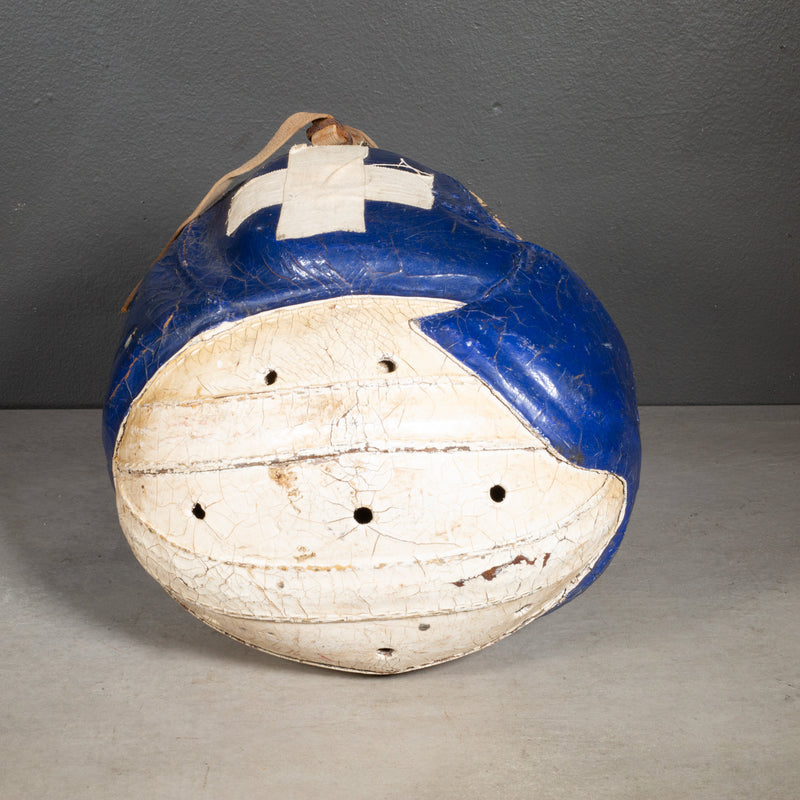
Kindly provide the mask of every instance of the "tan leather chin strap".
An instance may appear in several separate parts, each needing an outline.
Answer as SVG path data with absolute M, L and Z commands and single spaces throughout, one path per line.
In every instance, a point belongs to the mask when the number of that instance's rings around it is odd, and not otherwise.
M 159 261 L 187 225 L 206 211 L 224 195 L 238 179 L 264 163 L 306 125 L 311 125 L 307 132 L 308 137 L 314 145 L 348 144 L 376 147 L 375 142 L 360 130 L 343 125 L 330 115 L 308 112 L 297 112 L 286 119 L 261 151 L 242 165 L 226 174 L 215 183 L 191 214 L 183 221 L 173 234 L 155 261 Z M 141 284 L 141 280 L 129 295 L 121 309 L 121 313 L 126 313 Z

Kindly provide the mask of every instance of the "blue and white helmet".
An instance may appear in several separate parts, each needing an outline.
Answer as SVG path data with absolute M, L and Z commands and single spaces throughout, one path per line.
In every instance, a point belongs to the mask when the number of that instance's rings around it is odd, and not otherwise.
M 394 153 L 358 144 L 323 147 L 299 146 L 268 163 L 187 226 L 146 276 L 130 307 L 105 406 L 104 439 L 124 529 L 142 563 L 183 605 L 221 631 L 277 655 L 335 668 L 382 673 L 418 668 L 482 648 L 579 593 L 600 574 L 620 544 L 638 487 L 640 449 L 634 381 L 626 347 L 609 316 L 587 286 L 555 255 L 512 234 L 459 182 Z

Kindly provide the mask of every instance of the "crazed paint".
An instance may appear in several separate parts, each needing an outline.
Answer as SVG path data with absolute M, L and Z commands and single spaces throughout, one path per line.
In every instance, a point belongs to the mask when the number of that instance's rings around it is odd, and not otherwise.
M 258 426 L 248 427 L 265 401 L 301 438 L 287 443 L 297 451 L 272 455 L 270 483 L 285 492 L 287 507 L 298 504 L 317 479 L 292 472 L 292 458 L 337 459 L 341 470 L 347 442 L 371 441 L 387 409 L 397 407 L 409 386 L 420 385 L 421 419 L 453 418 L 448 457 L 453 459 L 469 425 L 458 433 L 459 404 L 483 385 L 539 443 L 533 450 L 575 470 L 574 475 L 616 475 L 625 491 L 621 509 L 604 516 L 611 526 L 600 550 L 588 552 L 580 570 L 559 589 L 540 587 L 541 603 L 512 594 L 492 596 L 484 621 L 485 645 L 581 591 L 602 571 L 622 538 L 637 488 L 640 456 L 635 395 L 630 361 L 616 328 L 586 285 L 552 254 L 520 240 L 489 215 L 478 200 L 454 180 L 384 151 L 368 150 L 362 164 L 432 176 L 433 202 L 430 209 L 363 198 L 365 232 L 342 230 L 293 238 L 275 236 L 282 208 L 275 204 L 250 210 L 227 235 L 231 195 L 190 224 L 145 279 L 131 308 L 114 369 L 104 416 L 105 442 L 110 465 L 141 477 L 178 479 L 186 470 L 185 446 L 168 431 L 201 425 L 191 437 L 209 446 L 192 461 L 199 475 L 234 466 L 243 474 L 265 462 L 264 447 L 247 448 L 260 436 Z M 169 397 L 179 383 L 161 378 L 164 369 L 188 368 L 184 357 L 193 343 L 210 348 L 250 319 L 273 320 L 321 303 L 318 319 L 327 319 L 328 303 L 349 297 L 358 309 L 374 296 L 373 311 L 388 320 L 383 298 L 406 298 L 423 312 L 409 318 L 415 335 L 448 361 L 454 396 L 444 397 L 442 378 L 397 371 L 390 341 L 370 356 L 386 378 L 402 393 L 392 401 L 390 385 L 375 391 L 386 400 L 357 404 L 358 388 L 350 378 L 330 377 L 322 394 L 308 375 L 281 401 L 255 396 L 238 383 L 232 358 L 189 397 Z M 358 634 L 371 644 L 364 651 L 352 636 L 356 619 L 342 612 L 350 627 L 340 629 L 335 619 L 322 620 L 323 605 L 359 592 L 373 578 L 354 572 L 346 560 L 315 564 L 321 549 L 308 544 L 291 560 L 309 575 L 327 570 L 348 579 L 332 586 L 316 617 L 295 613 L 258 623 L 244 606 L 237 612 L 198 603 L 190 609 L 214 626 L 271 652 L 349 669 L 384 672 L 412 668 L 466 652 L 464 644 L 431 653 L 429 641 L 418 642 L 422 660 L 409 660 L 405 648 L 376 646 L 366 628 Z M 492 587 L 524 570 L 549 572 L 570 560 L 554 546 L 506 553 L 483 552 L 473 544 L 464 551 L 464 571 L 443 582 L 455 592 L 469 585 Z M 294 642 L 306 641 L 302 620 L 319 619 L 328 631 L 347 631 L 348 650 L 316 659 L 306 651 L 281 652 L 274 640 L 291 631 Z M 440 607 L 418 606 L 412 626 L 398 625 L 388 605 L 381 614 L 405 647 L 413 648 L 424 618 L 450 608 L 456 620 L 474 612 L 457 608 L 440 588 L 429 595 Z M 169 591 L 191 606 L 168 571 L 179 567 L 171 556 L 148 567 Z M 271 354 L 259 379 L 261 388 L 280 385 L 284 375 Z M 140 527 L 142 515 L 130 496 L 119 507 L 124 526 Z M 193 555 L 180 547 L 186 568 L 211 583 L 221 567 L 190 566 Z M 328 415 L 339 421 L 329 430 L 327 451 L 312 421 Z M 145 418 L 162 402 L 172 403 L 170 426 Z M 259 170 L 260 177 L 287 169 L 286 156 Z M 157 451 L 143 454 L 152 424 L 159 431 Z M 194 525 L 207 524 L 212 508 L 205 502 L 202 522 L 183 504 Z M 244 587 L 233 574 L 219 575 L 220 585 Z M 304 435 L 301 409 L 316 407 Z M 186 525 L 184 518 L 158 522 L 165 530 Z M 239 634 L 231 621 L 238 613 L 248 620 Z M 215 443 L 213 431 L 240 426 Z M 411 450 L 423 454 L 422 439 L 416 434 Z M 370 562 L 370 569 L 386 574 L 385 562 Z M 146 399 L 156 385 L 163 396 L 156 402 Z M 197 413 L 205 393 L 216 401 Z M 133 545 L 143 563 L 149 563 L 146 549 Z M 259 350 L 257 330 L 245 343 Z M 365 362 L 339 358 L 351 370 Z M 448 437 L 447 419 L 435 425 Z M 373 421 L 359 409 L 376 408 Z M 419 576 L 410 579 L 418 594 Z M 362 462 L 360 469 L 381 469 Z M 303 587 L 285 587 L 302 595 Z

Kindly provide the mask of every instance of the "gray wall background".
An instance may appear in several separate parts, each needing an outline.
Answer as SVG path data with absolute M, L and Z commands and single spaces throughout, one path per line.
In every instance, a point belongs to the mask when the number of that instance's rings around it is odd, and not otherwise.
M 642 403 L 800 403 L 800 254 L 800 6 L 795 2 L 734 0 L 588 3 L 557 0 L 550 2 L 254 2 L 15 2 L 3 4 L 2 278 L 0 282 L 0 404 L 10 406 L 93 406 L 101 403 L 121 324 L 117 309 L 176 227 L 216 179 L 257 152 L 284 118 L 296 110 L 327 112 L 370 133 L 380 145 L 455 176 L 485 200 L 517 233 L 558 253 L 588 282 L 614 317 L 631 350 Z

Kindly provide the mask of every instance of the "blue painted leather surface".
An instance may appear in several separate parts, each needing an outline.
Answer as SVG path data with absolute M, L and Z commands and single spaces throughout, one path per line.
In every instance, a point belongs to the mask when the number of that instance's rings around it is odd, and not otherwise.
M 461 184 L 446 175 L 434 173 L 434 205 L 430 211 L 392 203 L 365 202 L 366 233 L 339 232 L 281 241 L 274 238 L 280 207 L 265 208 L 249 217 L 229 238 L 225 231 L 230 193 L 185 229 L 145 278 L 129 310 L 104 409 L 104 443 L 110 466 L 117 434 L 133 399 L 161 366 L 195 335 L 220 323 L 287 305 L 351 294 L 427 296 L 457 300 L 466 304 L 457 310 L 421 319 L 421 329 L 493 388 L 561 454 L 575 464 L 615 472 L 628 482 L 628 504 L 621 528 L 583 583 L 569 597 L 581 592 L 602 571 L 621 542 L 638 485 L 640 449 L 634 381 L 627 350 L 613 322 L 583 281 L 552 253 L 521 240 L 497 222 Z M 400 165 L 401 157 L 383 150 L 370 150 L 366 163 Z M 253 176 L 287 167 L 286 155 L 259 169 Z M 429 174 L 429 169 L 404 158 L 403 163 Z

